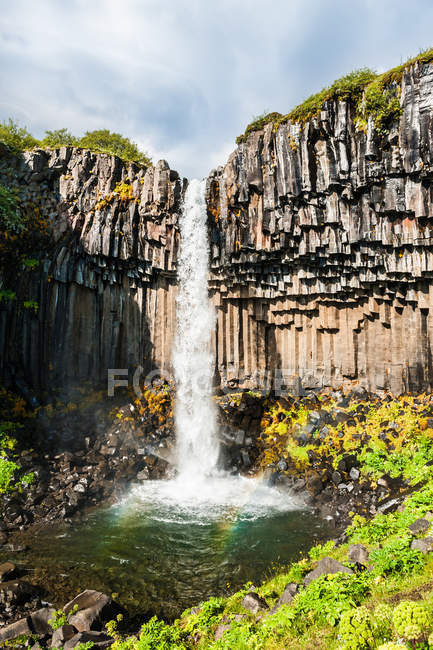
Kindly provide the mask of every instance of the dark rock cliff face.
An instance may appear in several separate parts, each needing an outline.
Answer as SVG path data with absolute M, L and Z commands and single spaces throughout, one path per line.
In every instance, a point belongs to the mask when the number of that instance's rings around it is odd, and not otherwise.
M 208 199 L 212 244 L 211 294 L 218 311 L 216 345 L 217 369 L 222 385 L 247 387 L 281 385 L 312 387 L 347 385 L 358 380 L 373 390 L 390 389 L 395 392 L 433 388 L 432 346 L 433 342 L 433 64 L 415 64 L 404 72 L 401 90 L 402 116 L 386 136 L 379 136 L 370 120 L 366 133 L 357 129 L 352 108 L 343 101 L 327 102 L 319 116 L 302 125 L 287 123 L 274 130 L 272 124 L 250 135 L 230 157 L 225 167 L 211 173 L 208 180 Z
M 377 133 L 371 120 L 366 131 L 359 130 L 351 104 L 341 101 L 326 102 L 320 114 L 303 125 L 288 123 L 254 132 L 232 153 L 225 167 L 211 173 L 206 184 L 211 238 L 211 296 L 218 312 L 215 343 L 217 383 L 230 387 L 316 388 L 361 383 L 371 390 L 389 389 L 396 393 L 433 387 L 432 335 L 433 331 L 433 64 L 416 64 L 406 69 L 401 86 L 402 117 L 385 136 Z M 17 292 L 38 303 L 37 313 L 15 303 L 0 301 L 0 373 L 4 379 L 21 375 L 36 388 L 49 388 L 71 382 L 106 381 L 107 368 L 169 369 L 175 321 L 176 261 L 179 242 L 178 218 L 185 185 L 163 160 L 147 170 L 125 164 L 115 157 L 68 148 L 50 152 L 37 150 L 16 158 L 3 152 L 0 157 L 0 182 L 18 187 L 21 201 L 46 220 L 52 243 L 38 268 L 30 273 L 17 269 Z
M 3 152 L 0 158 L 0 182 L 18 188 L 21 204 L 44 221 L 51 237 L 52 246 L 45 253 L 38 268 L 30 273 L 17 268 L 17 301 L 0 302 L 0 372 L 6 380 L 22 376 L 35 388 L 64 388 L 66 384 L 86 381 L 106 382 L 108 368 L 167 368 L 170 360 L 171 342 L 175 324 L 175 298 L 176 290 L 175 263 L 179 241 L 177 221 L 182 198 L 183 182 L 164 160 L 147 169 L 125 164 L 116 157 L 68 148 L 53 151 L 36 150 L 17 157 Z M 38 311 L 22 308 L 22 296 L 38 303 Z

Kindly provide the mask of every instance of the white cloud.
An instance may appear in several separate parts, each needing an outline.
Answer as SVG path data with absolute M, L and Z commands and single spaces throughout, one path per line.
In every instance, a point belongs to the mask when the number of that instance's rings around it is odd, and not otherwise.
M 427 0 L 414 0 L 409 7 L 406 1 L 336 0 L 222 0 L 216 3 L 199 0 L 91 0 L 37 0 L 0 0 L 2 23 L 0 30 L 0 50 L 2 58 L 3 86 L 0 104 L 0 118 L 15 116 L 39 136 L 47 129 L 66 127 L 78 134 L 86 130 L 101 127 L 124 133 L 144 146 L 152 155 L 165 157 L 182 175 L 203 177 L 213 167 L 224 162 L 227 155 L 235 146 L 234 140 L 254 115 L 266 109 L 286 111 L 310 94 L 351 69 L 365 65 L 387 68 L 429 44 L 433 8 Z

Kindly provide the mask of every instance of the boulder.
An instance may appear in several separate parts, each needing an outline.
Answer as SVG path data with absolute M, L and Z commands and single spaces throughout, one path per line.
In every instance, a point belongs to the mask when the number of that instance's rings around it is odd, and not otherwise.
M 51 633 L 52 629 L 48 622 L 48 621 L 54 614 L 54 609 L 46 607 L 39 610 L 30 615 L 0 629 L 0 644 L 16 639 L 21 636 L 33 634 L 42 635 Z
M 14 580 L 16 581 L 9 581 L 0 583 L 0 603 L 4 605 L 15 606 L 23 604 L 36 595 L 38 591 L 36 587 L 25 581 Z
M 352 544 L 349 548 L 348 555 L 349 562 L 358 563 L 365 566 L 368 562 L 369 558 L 369 553 L 365 546 L 358 544 Z
M 87 631 L 85 632 L 80 632 L 76 634 L 66 642 L 63 646 L 63 650 L 73 650 L 83 644 L 90 642 L 92 642 L 96 648 L 108 648 L 114 643 L 114 639 L 106 634 L 102 632 L 93 632 Z
M 253 592 L 248 592 L 242 601 L 242 606 L 246 609 L 256 615 L 258 612 L 267 610 L 268 606 L 265 600 L 260 597 L 257 593 Z
M 400 500 L 397 498 L 392 498 L 382 503 L 377 507 L 377 511 L 383 514 L 388 514 L 386 513 L 394 512 L 400 504 Z
M 51 640 L 51 648 L 57 648 L 61 647 L 68 641 L 74 637 L 77 633 L 77 630 L 71 625 L 67 624 L 63 625 L 56 630 L 55 630 Z
M 214 637 L 215 641 L 219 640 L 222 637 L 225 632 L 231 629 L 231 625 L 227 624 L 221 624 L 219 625 L 218 625 L 215 631 Z
M 307 574 L 304 579 L 304 585 L 307 586 L 314 580 L 318 578 L 322 575 L 332 574 L 339 573 L 344 573 L 351 574 L 354 572 L 349 568 L 330 557 L 326 557 L 319 561 L 315 569 Z
M 16 570 L 16 566 L 11 562 L 5 562 L 1 564 L 0 565 L 0 583 L 4 581 L 5 579 L 13 577 Z
M 92 590 L 86 590 L 65 605 L 63 609 L 64 613 L 69 613 L 74 607 L 78 606 L 78 611 L 69 617 L 69 623 L 75 627 L 80 632 L 88 631 L 103 627 L 104 624 L 121 612 L 121 608 L 116 604 L 112 600 L 109 596 L 100 592 Z
M 30 619 L 26 617 L 4 627 L 0 628 L 0 648 L 7 641 L 11 641 L 21 636 L 28 635 L 32 633 L 29 623 Z
M 277 604 L 281 605 L 290 603 L 298 592 L 299 586 L 297 583 L 288 583 L 285 588 L 280 597 Z
M 410 532 L 414 535 L 419 535 L 424 533 L 428 530 L 430 526 L 430 522 L 425 518 L 419 518 L 408 527 Z
M 411 548 L 419 551 L 424 554 L 426 554 L 433 551 L 433 537 L 424 537 L 426 538 L 414 539 L 411 544 Z
M 54 617 L 55 612 L 54 608 L 48 607 L 43 607 L 36 611 L 30 615 L 30 625 L 33 631 L 34 632 L 39 635 L 44 635 L 52 632 L 52 628 L 48 621 Z
M 323 483 L 321 477 L 317 471 L 311 470 L 313 471 L 309 471 L 306 477 L 306 487 L 309 493 L 313 496 L 317 496 L 323 489 Z

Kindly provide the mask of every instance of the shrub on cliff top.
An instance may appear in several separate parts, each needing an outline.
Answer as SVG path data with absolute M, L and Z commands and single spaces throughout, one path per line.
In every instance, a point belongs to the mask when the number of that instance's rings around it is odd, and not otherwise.
M 137 145 L 128 138 L 118 133 L 111 132 L 107 129 L 88 131 L 81 138 L 77 138 L 65 128 L 54 130 L 46 130 L 44 139 L 38 140 L 24 127 L 20 127 L 17 122 L 9 118 L 9 120 L 0 122 L 0 141 L 8 146 L 11 151 L 18 153 L 38 147 L 56 148 L 62 146 L 73 146 L 85 148 L 97 153 L 105 153 L 117 156 L 127 162 L 134 162 L 138 164 L 147 166 L 151 165 L 151 158 L 139 149 Z
M 41 142 L 42 146 L 52 148 L 56 148 L 62 146 L 77 146 L 79 140 L 74 136 L 65 128 L 55 130 L 47 130 L 44 137 Z
M 151 165 L 151 160 L 146 154 L 139 150 L 138 146 L 128 138 L 117 133 L 113 133 L 106 129 L 101 130 L 87 131 L 83 137 L 77 141 L 77 146 L 90 149 L 96 152 L 107 153 L 116 155 L 124 160 L 135 162 L 139 164 L 147 165 Z
M 8 146 L 15 153 L 34 148 L 40 144 L 38 140 L 31 135 L 25 127 L 20 127 L 17 123 L 10 118 L 6 121 L 0 121 L 0 141 Z

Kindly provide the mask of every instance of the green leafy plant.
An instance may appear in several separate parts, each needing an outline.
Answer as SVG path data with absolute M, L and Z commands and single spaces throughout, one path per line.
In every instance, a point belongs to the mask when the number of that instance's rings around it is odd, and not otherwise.
M 326 556 L 328 556 L 335 546 L 334 540 L 330 540 L 323 544 L 319 544 L 312 548 L 309 552 L 309 556 L 313 561 L 317 561 Z
M 42 146 L 52 148 L 57 148 L 63 146 L 77 146 L 79 140 L 74 136 L 65 128 L 55 130 L 47 130 L 44 137 L 41 142 Z
M 32 300 L 28 300 L 23 302 L 23 305 L 25 309 L 32 310 L 36 315 L 39 309 L 39 305 L 37 301 Z
M 339 636 L 343 643 L 344 650 L 363 650 L 374 647 L 375 643 L 374 632 L 374 622 L 370 611 L 364 605 L 357 608 L 347 611 L 342 614 L 339 626 Z
M 370 559 L 374 567 L 374 572 L 378 575 L 403 574 L 407 574 L 415 572 L 419 570 L 423 567 L 423 559 L 422 554 L 418 551 L 410 548 L 411 541 L 411 537 L 407 534 L 396 539 L 392 539 L 381 548 L 373 550 L 370 555 Z
M 59 609 L 54 611 L 53 617 L 48 620 L 49 625 L 51 626 L 53 630 L 56 630 L 63 626 L 67 624 L 69 616 L 75 614 L 78 610 L 78 605 L 74 605 L 72 609 L 67 613 L 62 610 L 64 609 Z
M 414 641 L 421 638 L 419 637 L 426 635 L 431 625 L 428 614 L 424 606 L 420 603 L 412 601 L 402 601 L 395 609 L 393 616 L 393 623 L 396 631 L 399 636 L 409 641 Z
M 25 227 L 18 205 L 18 196 L 16 190 L 12 189 L 0 184 L 0 229 L 11 231 L 17 233 L 21 232 Z
M 40 263 L 40 260 L 33 258 L 23 258 L 22 262 L 26 269 L 32 270 L 38 267 Z
M 0 303 L 3 301 L 8 302 L 14 300 L 16 300 L 16 294 L 15 292 L 11 290 L 7 290 L 3 289 L 4 290 L 0 290 Z
M 372 579 L 367 571 L 359 575 L 353 574 L 339 573 L 321 576 L 310 584 L 296 596 L 292 604 L 293 610 L 297 615 L 296 620 L 298 625 L 302 626 L 311 619 L 334 625 L 344 612 L 360 604 L 362 599 L 370 592 Z
M 40 145 L 40 142 L 30 134 L 28 130 L 24 127 L 20 127 L 17 123 L 10 118 L 6 121 L 0 121 L 0 141 L 8 146 L 10 150 L 16 153 L 35 148 Z
M 365 129 L 368 118 L 372 117 L 376 131 L 383 134 L 387 133 L 392 123 L 400 117 L 402 110 L 399 99 L 400 93 L 399 85 L 394 82 L 388 87 L 385 86 L 382 78 L 379 78 L 368 85 L 365 91 L 364 96 L 358 107 L 359 122 Z
M 77 145 L 81 147 L 90 149 L 97 152 L 113 154 L 118 156 L 126 161 L 131 161 L 148 166 L 152 163 L 148 155 L 140 151 L 136 144 L 127 138 L 117 133 L 113 133 L 106 129 L 87 131 L 83 137 L 79 139 Z
M 9 491 L 12 487 L 14 475 L 21 468 L 15 462 L 8 460 L 4 457 L 0 457 L 0 493 L 4 493 Z
M 180 629 L 176 625 L 170 626 L 154 617 L 142 627 L 137 644 L 135 646 L 136 650 L 184 650 L 186 647 L 182 641 Z
M 393 610 L 391 606 L 387 603 L 379 603 L 374 610 L 375 636 L 382 641 L 388 641 L 392 636 L 392 620 Z

